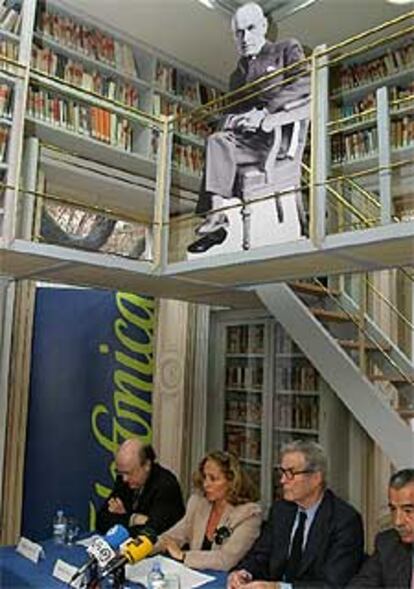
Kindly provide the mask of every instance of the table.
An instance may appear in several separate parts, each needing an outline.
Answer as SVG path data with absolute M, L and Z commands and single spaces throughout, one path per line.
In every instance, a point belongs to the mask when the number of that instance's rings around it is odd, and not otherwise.
M 23 557 L 15 551 L 15 547 L 0 547 L 0 588 L 5 589 L 62 589 L 68 586 L 51 576 L 57 557 L 68 563 L 77 566 L 84 563 L 87 559 L 85 548 L 74 545 L 73 546 L 57 545 L 50 541 L 42 542 L 46 558 L 42 559 L 36 564 Z M 202 586 L 202 589 L 225 589 L 227 574 L 215 571 L 204 571 L 216 579 Z M 128 586 L 132 587 L 137 586 L 128 581 Z

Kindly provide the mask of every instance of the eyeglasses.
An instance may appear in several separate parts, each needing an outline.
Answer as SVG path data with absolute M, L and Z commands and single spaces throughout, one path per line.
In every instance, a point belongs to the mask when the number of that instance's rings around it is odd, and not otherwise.
M 293 480 L 295 476 L 302 474 L 309 474 L 314 472 L 314 470 L 308 469 L 301 470 L 297 471 L 291 468 L 284 468 L 281 466 L 277 466 L 276 469 L 278 471 L 280 478 L 284 475 L 288 481 Z

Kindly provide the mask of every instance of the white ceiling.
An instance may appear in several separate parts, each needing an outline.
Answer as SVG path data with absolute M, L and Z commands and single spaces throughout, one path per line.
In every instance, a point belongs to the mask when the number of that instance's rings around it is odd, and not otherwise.
M 124 31 L 133 37 L 175 57 L 179 60 L 214 77 L 226 80 L 237 58 L 234 49 L 229 20 L 223 13 L 208 8 L 193 0 L 54 0 L 58 4 L 70 6 L 74 9 L 91 15 L 106 25 Z M 386 0 L 317 0 L 313 5 L 287 18 L 279 23 L 279 39 L 292 35 L 311 48 L 324 42 L 330 45 L 410 10 L 414 9 L 414 0 L 407 6 L 390 5 Z

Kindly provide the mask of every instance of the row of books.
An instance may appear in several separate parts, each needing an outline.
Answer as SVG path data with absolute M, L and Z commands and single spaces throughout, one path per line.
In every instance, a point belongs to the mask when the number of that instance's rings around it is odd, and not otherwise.
M 172 148 L 172 166 L 178 171 L 194 175 L 200 176 L 204 167 L 204 149 L 197 146 L 184 143 L 178 140 L 174 140 Z M 159 147 L 159 136 L 157 131 L 152 132 L 151 147 L 152 158 L 156 159 Z
M 5 118 L 11 118 L 12 96 L 12 87 L 8 84 L 4 83 L 0 83 L 0 117 Z
M 251 396 L 248 399 L 245 394 L 230 393 L 226 395 L 226 419 L 231 421 L 244 422 L 260 425 L 262 420 L 262 404 L 260 399 L 253 397 L 258 397 L 257 395 Z
M 301 353 L 300 349 L 287 333 L 287 332 L 280 328 L 276 330 L 275 343 L 275 349 L 276 353 L 292 354 L 296 354 Z
M 359 122 L 373 117 L 372 112 L 365 116 L 363 112 L 376 107 L 376 92 L 370 92 L 361 99 L 350 104 L 343 104 L 341 105 L 333 104 L 331 110 L 331 120 L 348 117 L 359 114 L 361 116 L 354 119 L 354 122 Z M 412 96 L 414 101 L 414 82 L 413 82 L 407 86 L 393 86 L 389 88 L 389 101 L 391 102 Z
M 244 465 L 242 460 L 242 465 L 243 469 L 248 475 L 257 489 L 260 489 L 260 479 L 261 477 L 260 466 L 258 466 L 246 463 Z
M 319 374 L 313 366 L 307 362 L 302 362 L 287 366 L 276 366 L 275 372 L 276 378 L 276 390 L 314 391 L 318 390 L 319 382 Z
M 155 72 L 155 84 L 163 91 L 173 94 L 196 105 L 204 104 L 222 95 L 222 92 L 215 88 L 204 84 L 187 74 L 179 71 L 175 67 L 158 60 L 157 60 Z
M 263 324 L 253 324 L 251 325 L 239 325 L 226 327 L 226 349 L 227 353 L 239 353 L 243 354 L 254 353 L 264 353 L 264 339 L 265 329 Z
M 319 397 L 315 395 L 299 396 L 301 395 L 277 395 L 274 406 L 274 423 L 275 427 L 283 427 L 297 429 L 303 429 L 318 430 L 319 426 Z
M 264 375 L 262 362 L 257 362 L 248 364 L 229 362 L 226 367 L 226 386 L 244 389 L 249 389 L 251 388 L 260 390 L 263 385 L 263 377 Z
M 98 61 L 112 66 L 130 76 L 138 77 L 138 72 L 134 54 L 132 48 L 128 45 L 116 39 L 107 33 L 98 28 L 87 25 L 76 20 L 69 16 L 60 14 L 45 7 L 41 12 L 38 21 L 38 28 L 45 35 L 49 36 L 62 45 L 78 51 L 88 57 Z
M 371 128 L 348 134 L 337 134 L 332 138 L 331 147 L 332 163 L 344 163 L 351 162 L 362 157 L 367 157 L 376 154 L 378 149 L 378 136 L 377 127 Z M 394 148 L 408 147 L 414 145 L 414 116 L 407 115 L 399 119 L 391 122 L 391 146 Z
M 20 11 L 16 9 L 16 6 L 8 6 L 4 0 L 0 1 L 0 29 L 8 31 L 15 34 L 19 34 L 21 29 L 21 15 Z
M 225 424 L 224 435 L 224 443 L 226 450 L 246 459 L 255 460 L 260 460 L 261 456 L 261 431 L 257 429 L 234 426 L 229 424 Z
M 5 126 L 0 125 L 0 160 L 1 162 L 5 162 L 6 158 L 6 154 L 8 141 L 9 131 L 8 127 L 3 127 Z
M 0 39 L 0 71 L 4 71 L 14 73 L 18 73 L 16 66 L 7 62 L 6 60 L 2 60 L 1 58 L 4 57 L 10 60 L 18 61 L 18 55 L 19 49 L 18 45 L 14 42 L 4 39 Z
M 166 97 L 156 93 L 152 98 L 152 113 L 157 116 L 163 115 L 167 116 L 182 117 L 185 113 L 185 107 L 180 103 L 171 101 Z M 210 129 L 207 123 L 203 121 L 196 121 L 191 119 L 191 117 L 186 117 L 178 120 L 175 128 L 177 132 L 187 135 L 191 135 L 203 139 L 210 133 Z
M 125 83 L 119 79 L 103 75 L 99 70 L 85 67 L 81 62 L 72 60 L 66 56 L 57 53 L 47 47 L 42 48 L 34 43 L 32 50 L 31 64 L 33 68 L 40 70 L 48 75 L 60 78 L 66 82 L 84 90 L 93 92 L 111 100 L 115 100 L 132 107 L 139 108 L 139 96 L 138 89 L 133 85 L 129 83 Z
M 414 66 L 414 41 L 409 41 L 400 47 L 393 49 L 388 49 L 383 55 L 365 62 L 342 66 L 339 71 L 339 85 L 342 90 L 347 90 L 373 82 L 380 81 L 381 79 Z
M 201 176 L 204 166 L 204 149 L 194 145 L 182 143 L 175 141 L 173 142 L 172 161 L 173 166 L 178 170 L 182 172 L 194 175 Z
M 45 90 L 32 87 L 29 87 L 27 109 L 29 115 L 80 135 L 86 136 L 108 144 L 112 146 L 129 152 L 132 151 L 132 129 L 128 120 L 121 117 L 104 109 L 81 104 L 71 99 L 62 98 Z

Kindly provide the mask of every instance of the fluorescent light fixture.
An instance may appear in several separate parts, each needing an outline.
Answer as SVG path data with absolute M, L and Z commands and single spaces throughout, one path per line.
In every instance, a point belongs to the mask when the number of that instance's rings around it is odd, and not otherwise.
M 387 0 L 389 3 L 399 5 L 406 5 L 414 3 L 414 0 Z
M 198 0 L 201 4 L 211 9 L 215 8 L 214 7 L 214 3 L 213 0 Z

